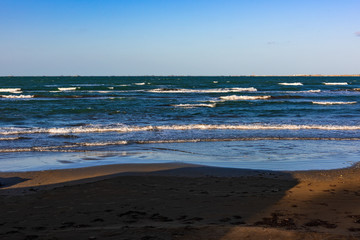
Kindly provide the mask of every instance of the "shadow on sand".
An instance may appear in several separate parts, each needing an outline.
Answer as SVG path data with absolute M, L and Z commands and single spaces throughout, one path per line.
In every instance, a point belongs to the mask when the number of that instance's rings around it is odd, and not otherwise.
M 0 177 L 0 189 L 5 187 L 9 187 L 25 181 L 30 180 L 28 179 L 17 177 L 5 177 L 7 178 Z
M 43 239 L 48 238 L 65 239 L 242 239 L 263 239 L 272 236 L 276 239 L 318 239 L 315 232 L 311 236 L 287 230 L 299 230 L 295 219 L 285 218 L 280 213 L 273 215 L 269 218 L 264 218 L 269 210 L 277 207 L 289 190 L 298 185 L 299 181 L 289 173 L 270 171 L 264 171 L 207 167 L 184 167 L 175 169 L 142 173 L 136 172 L 126 172 L 99 178 L 89 179 L 94 181 L 77 185 L 60 187 L 50 190 L 40 190 L 34 194 L 10 197 L 0 196 L 2 203 L 0 210 L 2 214 L 0 225 L 0 239 L 7 239 Z M 282 229 L 286 232 L 281 234 Z M 287 211 L 279 206 L 281 210 Z

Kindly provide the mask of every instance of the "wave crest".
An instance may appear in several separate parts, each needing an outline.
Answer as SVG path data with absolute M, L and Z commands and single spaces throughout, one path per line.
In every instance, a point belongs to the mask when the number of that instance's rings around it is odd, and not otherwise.
M 248 87 L 250 88 L 227 88 L 207 89 L 174 89 L 160 88 L 156 89 L 148 90 L 148 92 L 159 93 L 219 93 L 238 92 L 252 92 L 257 91 L 257 89 L 253 87 Z
M 218 98 L 225 101 L 229 101 L 244 100 L 260 100 L 269 99 L 272 97 L 270 96 L 244 96 L 233 95 L 229 96 L 222 96 Z
M 0 88 L 0 92 L 4 92 L 15 93 L 22 93 L 21 88 Z
M 302 125 L 280 124 L 276 125 L 264 124 L 247 124 L 231 125 L 193 124 L 187 125 L 163 125 L 155 126 L 151 125 L 147 126 L 129 126 L 125 125 L 111 126 L 93 125 L 78 127 L 50 128 L 22 128 L 0 128 L 0 135 L 32 134 L 69 134 L 93 133 L 116 132 L 124 133 L 125 132 L 152 131 L 177 130 L 183 131 L 190 130 L 309 130 L 313 129 L 322 130 L 360 130 L 360 125 Z
M 58 90 L 61 91 L 74 91 L 78 88 L 76 87 L 72 87 L 60 88 L 59 86 Z
M 324 85 L 348 85 L 348 83 L 346 82 L 323 82 Z
M 216 107 L 216 103 L 211 103 L 213 104 L 181 104 L 173 105 L 174 107 L 189 108 L 205 107 L 209 107 L 211 108 Z
M 37 146 L 25 148 L 14 148 L 0 149 L 0 153 L 19 152 L 86 152 L 90 149 L 78 149 L 78 147 L 98 147 L 116 145 L 139 144 L 151 144 L 174 143 L 185 143 L 208 142 L 247 141 L 273 140 L 285 140 L 290 141 L 307 140 L 311 140 L 344 141 L 360 141 L 360 138 L 355 137 L 351 138 L 315 137 L 248 137 L 242 138 L 214 138 L 182 139 L 160 140 L 154 140 L 127 141 L 119 141 L 97 142 L 84 142 L 65 145 L 41 147 Z
M 278 83 L 279 85 L 292 86 L 301 86 L 304 85 L 300 82 L 296 82 L 290 83 L 283 82 L 285 83 Z
M 1 98 L 17 99 L 23 99 L 30 98 L 34 98 L 34 95 L 1 95 Z
M 314 101 L 311 103 L 321 105 L 342 105 L 355 104 L 358 102 L 354 101 L 350 102 L 332 101 Z

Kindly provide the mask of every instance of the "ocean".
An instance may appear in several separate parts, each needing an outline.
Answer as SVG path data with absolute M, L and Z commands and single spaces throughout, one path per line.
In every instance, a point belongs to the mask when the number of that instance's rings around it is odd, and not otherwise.
M 271 76 L 207 77 L 152 76 L 134 77 L 85 77 L 0 77 L 0 171 L 25 171 L 83 167 L 107 164 L 126 163 L 149 163 L 182 162 L 224 167 L 276 170 L 294 170 L 327 169 L 348 167 L 360 160 L 360 77 Z

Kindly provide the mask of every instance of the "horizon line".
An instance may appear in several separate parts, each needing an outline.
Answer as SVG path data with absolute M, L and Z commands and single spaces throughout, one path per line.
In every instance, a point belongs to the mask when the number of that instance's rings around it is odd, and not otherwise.
M 0 76 L 1 77 L 9 77 L 7 78 L 16 77 L 360 77 L 360 74 L 303 74 L 281 75 L 259 75 L 255 74 L 245 75 L 81 75 L 77 74 L 75 75 L 4 75 Z

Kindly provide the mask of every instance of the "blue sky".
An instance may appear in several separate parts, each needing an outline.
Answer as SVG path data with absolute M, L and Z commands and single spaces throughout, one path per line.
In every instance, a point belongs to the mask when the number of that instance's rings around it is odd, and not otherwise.
M 360 74 L 360 0 L 355 0 L 272 0 L 236 0 L 185 0 L 179 1 L 141 0 L 0 0 L 0 75 L 127 75 L 253 75 L 332 74 Z

